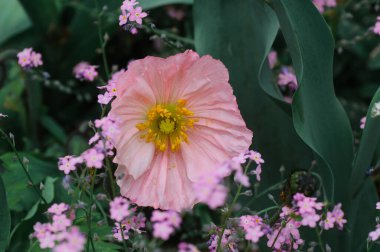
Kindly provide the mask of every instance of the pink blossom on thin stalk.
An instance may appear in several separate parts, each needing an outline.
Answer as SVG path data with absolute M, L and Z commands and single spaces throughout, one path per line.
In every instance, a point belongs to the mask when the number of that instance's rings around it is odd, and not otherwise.
M 376 19 L 376 21 L 375 25 L 373 29 L 373 32 L 378 35 L 380 35 L 380 17 L 379 15 Z
M 100 169 L 103 167 L 103 160 L 105 159 L 105 155 L 104 154 L 97 151 L 96 149 L 92 148 L 91 148 L 82 153 L 81 156 L 85 162 L 87 167 L 89 168 L 93 168 Z
M 366 117 L 362 117 L 360 121 L 360 129 L 364 129 L 365 127 L 366 121 Z
M 83 161 L 84 160 L 80 157 L 68 156 L 63 157 L 59 158 L 58 165 L 58 169 L 62 171 L 66 174 L 68 174 L 72 171 L 76 170 L 76 167 L 77 165 L 82 163 Z
M 261 237 L 265 235 L 265 234 L 262 228 L 263 221 L 262 218 L 256 215 L 254 216 L 249 215 L 245 215 L 240 217 L 240 219 L 239 226 L 242 227 L 245 233 L 245 239 L 254 243 L 257 243 Z
M 17 54 L 19 64 L 22 68 L 27 69 L 35 68 L 42 65 L 43 63 L 41 58 L 42 58 L 41 54 L 34 51 L 33 50 L 32 48 L 25 48 L 25 49 Z
M 380 210 L 380 202 L 376 203 L 376 209 L 379 210 Z
M 128 30 L 133 34 L 137 34 L 137 28 L 141 28 L 143 18 L 147 17 L 149 15 L 145 12 L 143 12 L 141 7 L 139 6 L 135 6 L 139 4 L 140 3 L 134 0 L 125 0 L 121 6 L 120 8 L 121 10 L 121 14 L 119 17 L 119 26 L 121 26 Z
M 184 242 L 180 242 L 178 245 L 178 252 L 199 252 L 199 251 L 195 245 L 188 243 Z
M 114 221 L 120 222 L 130 215 L 130 213 L 129 209 L 130 205 L 129 201 L 125 198 L 121 197 L 115 197 L 110 203 L 110 215 L 111 219 L 116 220 Z
M 163 211 L 155 210 L 152 214 L 151 221 L 153 224 L 153 236 L 160 239 L 167 240 L 174 231 L 179 228 L 182 221 L 181 217 L 178 212 L 172 211 L 171 210 L 167 211 Z
M 82 81 L 84 80 L 92 82 L 92 80 L 93 82 L 98 75 L 97 69 L 98 67 L 99 66 L 91 65 L 87 62 L 80 62 L 74 67 L 73 72 L 74 76 L 78 79 Z
M 278 59 L 277 52 L 273 50 L 269 53 L 268 58 L 269 66 L 272 70 L 278 62 Z
M 130 19 L 130 21 L 134 21 L 139 24 L 141 25 L 142 23 L 142 19 L 146 17 L 147 15 L 147 13 L 143 12 L 141 7 L 136 7 L 136 8 L 131 10 L 130 13 L 129 21 Z
M 69 208 L 69 206 L 68 205 L 64 203 L 59 203 L 61 204 L 54 204 L 48 209 L 48 213 L 56 215 L 60 215 L 67 211 Z

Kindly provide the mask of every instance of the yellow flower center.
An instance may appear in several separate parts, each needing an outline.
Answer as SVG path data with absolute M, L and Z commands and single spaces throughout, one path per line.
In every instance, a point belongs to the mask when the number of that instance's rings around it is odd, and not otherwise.
M 189 128 L 193 128 L 194 124 L 198 120 L 191 117 L 195 114 L 185 107 L 186 101 L 182 99 L 173 104 L 158 104 L 151 107 L 146 116 L 146 121 L 143 123 L 139 123 L 135 126 L 141 133 L 141 138 L 148 142 L 153 142 L 158 150 L 165 151 L 169 146 L 172 152 L 179 150 L 181 142 L 185 142 L 188 143 L 188 136 L 186 133 Z

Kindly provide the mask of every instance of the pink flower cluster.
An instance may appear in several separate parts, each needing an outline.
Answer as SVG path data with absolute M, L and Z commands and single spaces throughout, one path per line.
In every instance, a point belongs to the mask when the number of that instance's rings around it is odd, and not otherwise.
M 34 226 L 34 232 L 31 237 L 35 237 L 39 242 L 40 248 L 44 249 L 49 248 L 54 252 L 64 252 L 68 251 L 75 252 L 79 252 L 84 250 L 84 246 L 86 242 L 85 236 L 80 232 L 78 228 L 72 225 L 72 220 L 66 216 L 67 211 L 69 210 L 69 206 L 63 203 L 58 204 L 54 204 L 48 209 L 48 213 L 50 214 L 52 222 L 43 224 L 38 221 Z
M 380 16 L 378 16 L 376 20 L 375 27 L 374 25 L 373 31 L 375 34 L 380 35 Z
M 85 151 L 78 157 L 71 156 L 67 156 L 59 158 L 58 165 L 58 169 L 63 171 L 65 174 L 69 174 L 72 171 L 76 170 L 78 164 L 85 164 L 88 168 L 92 168 L 101 169 L 103 166 L 103 162 L 106 156 L 110 156 L 114 155 L 112 143 L 110 141 L 111 137 L 118 133 L 118 129 L 117 122 L 108 116 L 101 119 L 95 120 L 95 126 L 99 131 L 89 140 L 89 144 L 94 146 L 93 147 Z
M 110 203 L 110 218 L 116 221 L 113 229 L 114 237 L 120 241 L 129 239 L 129 231 L 132 230 L 138 233 L 142 233 L 140 229 L 145 228 L 146 217 L 142 214 L 135 215 L 135 208 L 131 208 L 130 202 L 126 199 L 122 197 L 117 197 L 112 201 Z
M 287 87 L 292 90 L 296 90 L 298 88 L 298 84 L 297 79 L 292 68 L 290 67 L 283 67 L 278 77 L 278 85 L 284 87 L 288 86 Z
M 184 242 L 182 242 L 178 244 L 178 252 L 199 252 L 199 251 L 195 245 Z
M 73 71 L 74 77 L 82 81 L 84 80 L 89 81 L 91 82 L 95 80 L 95 79 L 98 75 L 97 68 L 99 66 L 91 65 L 87 62 L 83 62 L 85 61 L 79 63 L 74 67 Z
M 235 236 L 235 231 L 232 229 L 225 229 L 222 238 L 221 243 L 221 247 L 224 248 L 228 248 L 228 250 L 224 250 L 222 251 L 237 252 L 239 251 L 237 247 Z M 218 247 L 219 239 L 218 231 L 219 232 L 221 232 L 220 228 L 215 229 L 217 230 L 216 234 L 212 234 L 208 242 L 208 248 L 210 252 L 216 252 Z
M 375 230 L 370 232 L 369 235 L 369 239 L 373 241 L 375 241 L 379 239 L 380 237 L 380 223 L 377 223 L 376 228 Z M 380 203 L 379 201 L 376 205 L 376 209 L 379 210 L 380 210 Z
M 37 67 L 42 65 L 43 63 L 41 57 L 42 57 L 40 53 L 35 52 L 32 48 L 25 48 L 25 49 L 18 53 L 17 55 L 18 59 L 18 63 L 21 67 L 25 69 L 29 69 Z
M 250 186 L 249 178 L 243 170 L 242 164 L 246 163 L 248 159 L 256 163 L 257 165 L 256 169 L 250 172 L 250 174 L 255 174 L 257 181 L 260 181 L 261 169 L 261 164 L 265 162 L 262 158 L 260 153 L 253 151 L 247 151 L 234 158 L 233 159 L 222 164 L 218 170 L 217 168 L 213 174 L 204 174 L 199 178 L 198 182 L 194 184 L 194 190 L 197 201 L 206 204 L 211 208 L 214 209 L 224 205 L 227 195 L 229 189 L 222 184 L 224 179 L 234 173 L 234 180 L 242 185 L 246 187 Z
M 124 27 L 129 30 L 132 34 L 136 34 L 138 32 L 137 28 L 141 26 L 143 18 L 147 17 L 147 13 L 142 11 L 142 9 L 140 6 L 136 7 L 134 7 L 140 3 L 135 0 L 125 0 L 120 8 L 122 13 L 119 17 L 119 25 Z
M 254 243 L 257 243 L 261 237 L 265 235 L 263 228 L 264 227 L 262 218 L 256 215 L 253 216 L 249 215 L 245 215 L 240 217 L 240 219 L 239 226 L 243 228 L 245 235 L 245 239 Z
M 269 53 L 268 58 L 269 66 L 272 70 L 275 67 L 278 62 L 278 59 L 277 52 L 273 50 Z
M 362 117 L 360 121 L 360 129 L 364 129 L 365 127 L 366 121 L 366 117 Z
M 163 240 L 168 240 L 170 236 L 175 230 L 175 229 L 179 229 L 182 221 L 180 214 L 177 212 L 169 210 L 170 211 L 164 211 L 154 210 L 150 219 L 153 224 L 153 236 L 157 238 L 159 238 Z
M 99 87 L 99 89 L 106 89 L 106 92 L 103 94 L 99 94 L 98 97 L 98 103 L 101 104 L 108 104 L 113 98 L 117 96 L 117 81 L 121 75 L 125 72 L 124 70 L 120 70 L 120 71 L 114 73 L 112 76 L 111 80 L 109 80 L 106 86 Z
M 283 221 L 274 225 L 274 231 L 272 232 L 267 234 L 268 241 L 267 242 L 267 246 L 271 248 L 273 247 L 274 248 L 279 251 L 284 251 L 280 249 L 284 246 L 296 250 L 297 250 L 300 245 L 304 243 L 304 242 L 300 237 L 299 226 L 300 228 L 301 224 L 293 219 L 289 219 L 287 222 Z
M 335 7 L 337 5 L 336 0 L 313 0 L 314 5 L 315 5 L 320 13 L 323 13 L 327 7 L 328 8 Z

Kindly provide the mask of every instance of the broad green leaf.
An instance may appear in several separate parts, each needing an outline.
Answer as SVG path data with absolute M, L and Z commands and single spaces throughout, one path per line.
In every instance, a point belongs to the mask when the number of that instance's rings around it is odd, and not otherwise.
M 0 156 L 0 158 L 3 162 L 5 170 L 3 177 L 4 183 L 7 189 L 9 209 L 17 211 L 29 210 L 39 198 L 31 186 L 30 186 L 26 176 L 21 166 L 15 158 L 14 153 L 7 153 Z M 56 162 L 48 162 L 30 154 L 20 153 L 21 158 L 25 156 L 29 161 L 28 169 L 34 183 L 38 185 L 48 176 L 58 176 L 59 174 Z
M 41 202 L 39 199 L 27 213 L 27 215 L 21 220 L 24 221 L 31 219 L 36 213 L 38 209 L 38 207 Z
M 375 155 L 377 146 L 380 144 L 380 116 L 374 117 L 371 115 L 371 111 L 374 109 L 375 103 L 380 102 L 380 89 L 378 89 L 373 98 L 368 111 L 366 118 L 366 123 L 364 128 L 355 160 L 352 173 L 351 187 L 351 191 L 353 198 L 360 191 L 364 181 L 369 178 L 366 174 L 371 165 L 377 165 L 374 163 L 372 163 L 373 159 L 379 158 Z
M 249 128 L 254 132 L 253 141 L 253 147 L 262 153 L 266 162 L 263 169 L 262 189 L 281 181 L 279 169 L 283 164 L 288 175 L 292 170 L 309 168 L 312 160 L 312 154 L 297 135 L 293 127 L 292 119 L 289 115 L 289 106 L 287 111 L 281 107 L 265 93 L 259 85 L 259 81 L 270 83 L 273 77 L 269 71 L 259 73 L 261 68 L 278 30 L 278 22 L 274 13 L 263 1 L 257 0 L 233 1 L 209 1 L 195 0 L 193 9 L 195 26 L 195 48 L 202 55 L 209 54 L 223 62 L 229 71 L 231 83 L 241 112 Z M 239 15 L 230 10 L 239 10 Z
M 54 0 L 48 0 L 50 1 L 42 0 L 32 0 L 34 1 L 26 0 L 19 0 L 19 1 L 32 22 L 35 29 L 40 32 L 45 33 L 49 30 L 56 27 L 55 23 L 59 16 L 57 7 Z
M 149 0 L 140 0 L 140 6 L 144 9 L 151 9 L 162 6 L 172 4 L 193 4 L 193 0 L 153 0 L 155 1 Z
M 348 118 L 343 108 L 335 96 L 332 71 L 333 67 L 334 39 L 326 23 L 311 1 L 275 0 L 272 5 L 278 17 L 281 30 L 284 36 L 291 55 L 299 86 L 293 98 L 292 109 L 294 126 L 298 134 L 307 145 L 314 151 L 318 170 L 321 174 L 331 195 L 335 183 L 335 198 L 339 201 L 345 201 L 347 197 L 348 181 L 350 177 L 353 154 L 353 138 Z M 332 178 L 331 172 L 335 178 Z
M 44 116 L 40 118 L 40 121 L 43 127 L 48 131 L 59 141 L 63 144 L 65 144 L 67 139 L 67 136 L 63 128 L 51 117 L 47 116 Z
M 54 184 L 57 179 L 58 178 L 47 177 L 45 180 L 44 187 L 42 191 L 42 194 L 43 198 L 48 202 L 46 203 L 51 203 L 53 201 L 54 197 Z
M 8 206 L 7 199 L 7 195 L 5 190 L 5 186 L 2 178 L 0 175 L 0 221 L 1 225 L 0 232 L 0 251 L 5 251 L 8 245 L 11 225 L 11 219 L 10 212 Z
M 7 0 L 5 1 L 0 1 L 0 8 L 1 12 L 0 19 L 0 25 L 1 29 L 0 36 L 0 44 L 5 41 L 9 38 L 16 34 L 21 32 L 30 27 L 31 23 L 23 8 L 17 0 Z

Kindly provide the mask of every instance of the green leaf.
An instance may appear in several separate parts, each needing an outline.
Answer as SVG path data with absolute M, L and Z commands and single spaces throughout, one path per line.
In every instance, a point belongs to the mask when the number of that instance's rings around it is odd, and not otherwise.
M 154 0 L 156 1 L 148 0 L 140 0 L 140 5 L 144 10 L 151 9 L 166 5 L 173 4 L 193 4 L 193 0 Z
M 259 81 L 270 84 L 273 77 L 269 71 L 259 72 L 276 35 L 278 30 L 278 22 L 274 13 L 263 1 L 257 0 L 233 1 L 209 1 L 195 0 L 193 9 L 195 30 L 195 48 L 202 55 L 209 54 L 223 62 L 229 71 L 230 75 L 230 82 L 233 87 L 241 113 L 249 128 L 254 132 L 253 147 L 262 153 L 265 161 L 263 177 L 260 187 L 265 188 L 282 180 L 278 169 L 284 164 L 287 174 L 296 169 L 309 169 L 312 159 L 311 153 L 294 131 L 289 105 L 287 111 L 267 95 L 259 85 Z M 233 9 L 240 10 L 238 15 L 232 11 Z M 260 202 L 254 205 L 263 206 Z M 263 196 L 260 201 L 265 200 Z
M 39 203 L 40 205 L 40 200 L 39 199 L 27 213 L 27 215 L 21 220 L 24 221 L 31 219 L 36 213 L 38 209 Z
M 40 118 L 40 121 L 43 127 L 48 131 L 59 141 L 63 144 L 65 144 L 67 139 L 67 136 L 63 128 L 52 118 L 48 116 L 44 116 Z
M 7 197 L 3 180 L 1 176 L 0 177 L 0 221 L 1 225 L 0 232 L 0 251 L 5 251 L 8 245 L 11 225 L 11 218 L 9 208 L 8 209 Z
M 351 192 L 354 198 L 361 189 L 363 184 L 368 178 L 366 171 L 370 168 L 370 164 L 375 165 L 375 163 L 372 163 L 373 159 L 378 158 L 375 156 L 376 150 L 380 143 L 380 116 L 375 117 L 371 116 L 371 112 L 375 105 L 375 103 L 380 102 L 380 87 L 375 94 L 372 100 L 367 113 L 365 127 L 363 131 L 356 157 L 354 163 L 352 174 L 351 187 Z
M 44 0 L 32 0 L 34 1 L 26 0 L 19 0 L 25 11 L 33 23 L 35 29 L 40 32 L 45 33 L 50 29 L 54 28 L 55 24 L 54 24 L 58 17 L 59 17 L 58 12 L 57 5 L 56 7 L 55 1 L 51 0 L 48 1 Z
M 46 203 L 51 203 L 53 201 L 54 197 L 54 184 L 57 179 L 58 178 L 47 177 L 45 180 L 44 187 L 42 191 L 42 194 L 43 198 L 48 202 Z
M 293 98 L 292 109 L 294 126 L 298 134 L 307 145 L 314 151 L 317 164 L 318 171 L 322 176 L 331 195 L 335 185 L 335 196 L 338 201 L 344 202 L 347 198 L 348 181 L 350 177 L 353 155 L 353 137 L 348 118 L 343 108 L 336 98 L 334 91 L 332 70 L 333 66 L 334 43 L 332 35 L 326 23 L 311 1 L 277 0 L 272 2 L 280 23 L 280 27 L 291 55 L 299 86 Z
M 0 44 L 5 41 L 9 38 L 16 34 L 21 32 L 31 26 L 31 23 L 23 8 L 17 0 L 9 0 L 5 1 L 0 1 L 0 11 L 1 9 L 0 22 L 1 31 L 0 36 Z
M 3 176 L 4 183 L 7 189 L 9 209 L 17 211 L 29 210 L 39 198 L 30 185 L 24 172 L 23 171 L 21 166 L 15 158 L 14 153 L 7 153 L 0 156 L 0 158 L 3 162 L 5 169 Z M 60 174 L 57 167 L 56 162 L 48 162 L 30 154 L 20 153 L 21 157 L 25 156 L 29 161 L 28 169 L 34 183 L 38 185 L 48 176 L 57 176 Z

